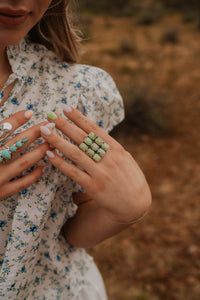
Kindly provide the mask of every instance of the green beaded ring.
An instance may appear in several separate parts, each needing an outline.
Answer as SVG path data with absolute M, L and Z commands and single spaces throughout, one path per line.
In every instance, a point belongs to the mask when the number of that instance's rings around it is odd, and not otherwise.
M 0 163 L 4 162 L 6 160 L 10 160 L 12 157 L 12 153 L 16 152 L 19 148 L 21 148 L 24 144 L 25 143 L 28 141 L 28 138 L 25 138 L 21 140 L 16 142 L 16 143 L 10 146 L 6 146 L 1 149 L 0 152 Z
M 94 133 L 92 132 L 89 133 L 89 134 L 79 146 L 79 148 L 83 151 L 90 157 L 95 161 L 98 162 L 101 160 L 108 150 L 110 148 L 108 144 L 106 143 Z

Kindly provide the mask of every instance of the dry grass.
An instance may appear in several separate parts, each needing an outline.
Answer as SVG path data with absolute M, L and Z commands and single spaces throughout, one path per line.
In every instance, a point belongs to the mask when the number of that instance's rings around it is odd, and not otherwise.
M 196 29 L 196 23 L 183 23 L 182 18 L 178 16 L 165 17 L 158 23 L 148 27 L 135 24 L 132 19 L 120 18 L 108 18 L 98 16 L 92 19 L 90 30 L 91 40 L 84 45 L 87 50 L 83 57 L 83 62 L 101 67 L 111 73 L 124 97 L 125 104 L 129 105 L 133 98 L 132 95 L 138 87 L 143 98 L 150 100 L 156 98 L 161 113 L 173 123 L 173 131 L 171 135 L 158 138 L 148 133 L 134 132 L 128 136 L 124 134 L 123 127 L 113 134 L 132 154 L 143 170 L 150 184 L 153 196 L 153 203 L 151 213 L 139 224 L 131 227 L 125 231 L 88 251 L 93 255 L 103 274 L 108 291 L 109 300 L 200 300 L 200 261 L 199 230 L 200 192 L 199 184 L 200 178 L 199 165 L 200 141 L 199 137 L 200 93 L 199 85 L 200 79 L 200 51 L 199 42 L 200 34 Z M 179 36 L 177 43 L 161 43 L 162 34 L 170 25 L 177 29 Z M 124 40 L 129 41 L 129 51 L 121 51 L 121 45 Z

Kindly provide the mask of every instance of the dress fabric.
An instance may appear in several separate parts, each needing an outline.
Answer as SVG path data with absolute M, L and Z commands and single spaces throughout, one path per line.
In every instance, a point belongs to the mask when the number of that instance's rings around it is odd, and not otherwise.
M 84 281 L 84 284 L 79 293 L 76 297 L 75 300 L 89 300 L 87 299 L 93 300 L 91 299 L 98 300 L 106 300 L 108 299 L 106 293 L 105 287 L 100 273 L 98 269 L 94 263 L 92 266 L 91 264 L 89 271 L 86 273 Z
M 76 213 L 77 206 L 73 203 L 72 194 L 83 190 L 80 186 L 57 169 L 44 157 L 37 165 L 44 165 L 49 167 L 48 172 L 44 174 L 42 178 L 25 190 L 0 201 L 0 299 L 25 300 L 65 300 L 69 299 L 82 300 L 105 300 L 106 296 L 102 280 L 92 259 L 84 249 L 77 248 L 70 246 L 61 234 L 61 229 L 65 222 Z M 62 115 L 63 104 L 71 105 L 79 110 L 108 132 L 123 119 L 124 113 L 122 99 L 110 75 L 98 68 L 79 64 L 69 64 L 61 60 L 43 46 L 38 44 L 33 44 L 24 38 L 19 44 L 7 47 L 7 54 L 13 72 L 9 78 L 4 88 L 15 80 L 15 85 L 7 100 L 0 109 L 0 121 L 19 111 L 30 109 L 35 113 L 29 121 L 14 132 L 10 138 L 30 127 L 46 120 L 46 112 L 55 111 Z M 30 151 L 45 140 L 39 138 L 23 152 Z M 2 90 L 0 97 L 3 98 L 4 90 Z M 23 173 L 24 176 L 34 168 Z M 59 135 L 64 136 L 59 130 Z

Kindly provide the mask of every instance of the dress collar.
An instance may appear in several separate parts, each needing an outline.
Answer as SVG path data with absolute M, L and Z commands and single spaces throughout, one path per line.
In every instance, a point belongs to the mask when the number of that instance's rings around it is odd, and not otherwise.
M 23 83 L 25 78 L 26 78 L 29 71 L 37 61 L 41 59 L 41 53 L 45 53 L 47 50 L 45 47 L 39 44 L 35 44 L 30 42 L 27 38 L 23 38 L 18 44 L 9 46 L 6 49 L 9 62 L 12 70 L 11 79 L 14 80 L 18 79 L 19 81 L 20 87 Z M 10 84 L 10 79 L 9 82 Z

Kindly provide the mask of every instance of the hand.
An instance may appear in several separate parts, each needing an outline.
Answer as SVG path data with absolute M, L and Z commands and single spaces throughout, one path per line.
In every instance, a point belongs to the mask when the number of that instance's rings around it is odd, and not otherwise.
M 53 151 L 47 151 L 48 157 L 52 164 L 83 187 L 86 193 L 102 207 L 113 220 L 127 222 L 140 217 L 147 211 L 151 203 L 151 194 L 148 185 L 142 172 L 132 157 L 120 144 L 94 123 L 75 109 L 67 106 L 66 111 L 63 113 L 77 125 L 69 123 L 65 118 L 57 114 L 51 113 L 49 121 L 54 122 L 57 128 L 78 145 L 85 139 L 90 132 L 94 132 L 98 136 L 104 140 L 110 147 L 110 148 L 100 162 L 96 162 L 75 145 L 69 142 L 50 129 L 45 127 L 41 127 L 41 134 L 43 138 L 76 164 L 75 165 L 64 159 Z
M 19 192 L 31 185 L 41 177 L 43 173 L 44 166 L 40 166 L 36 168 L 29 174 L 17 179 L 9 181 L 19 175 L 24 171 L 35 165 L 36 163 L 44 157 L 47 150 L 50 149 L 49 145 L 46 143 L 41 144 L 33 150 L 19 157 L 14 160 L 13 159 L 17 154 L 21 153 L 24 149 L 38 138 L 40 137 L 40 126 L 45 124 L 48 122 L 43 122 L 28 129 L 17 135 L 8 141 L 0 147 L 0 155 L 3 148 L 12 146 L 18 141 L 22 141 L 25 137 L 29 141 L 24 142 L 22 146 L 16 150 L 16 152 L 12 153 L 12 159 L 3 159 L 3 162 L 0 163 L 0 200 Z M 26 123 L 32 115 L 30 111 L 21 111 L 16 113 L 10 117 L 1 121 L 0 123 L 8 122 L 12 124 L 12 130 L 10 134 L 16 130 L 19 127 Z

